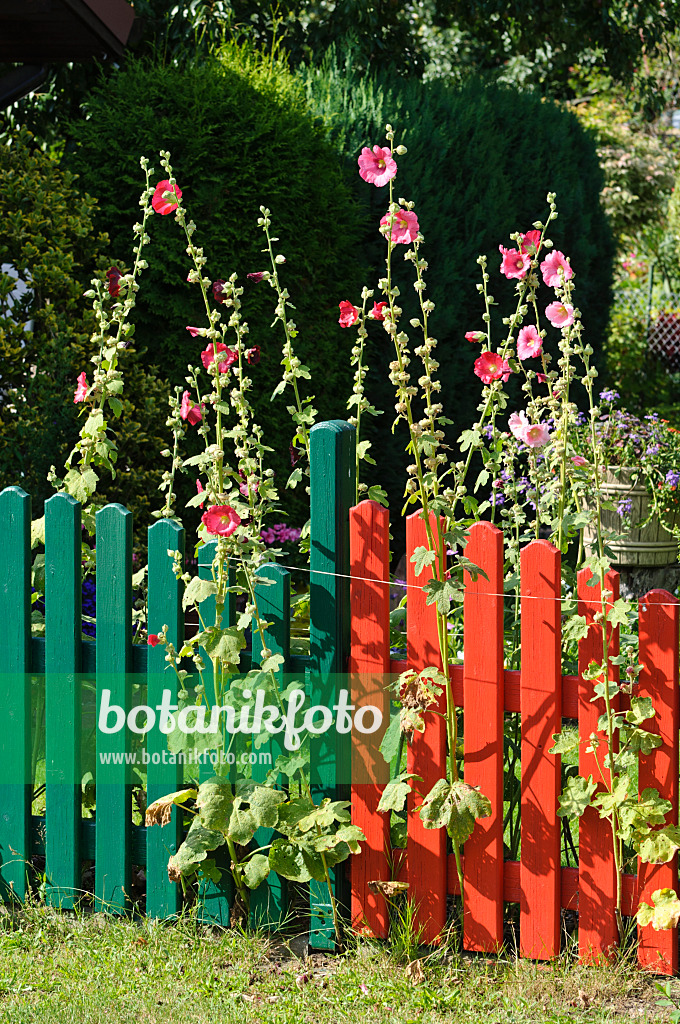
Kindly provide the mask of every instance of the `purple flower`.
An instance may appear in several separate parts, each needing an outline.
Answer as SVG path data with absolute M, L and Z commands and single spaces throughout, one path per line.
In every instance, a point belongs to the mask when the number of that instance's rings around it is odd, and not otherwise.
M 680 472 L 673 470 L 669 470 L 666 475 L 665 482 L 671 487 L 677 487 L 680 482 Z
M 600 393 L 600 400 L 606 402 L 612 402 L 616 400 L 620 397 L 619 393 L 612 389 L 606 389 Z

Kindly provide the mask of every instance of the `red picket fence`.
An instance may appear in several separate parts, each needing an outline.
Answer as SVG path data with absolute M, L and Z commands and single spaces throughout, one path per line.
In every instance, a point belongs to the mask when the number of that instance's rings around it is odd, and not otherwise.
M 520 955 L 543 961 L 559 953 L 561 908 L 578 910 L 580 957 L 587 962 L 605 957 L 616 941 L 614 864 L 609 824 L 590 807 L 579 821 L 579 868 L 561 867 L 558 799 L 561 788 L 561 758 L 548 752 L 564 718 L 579 719 L 579 772 L 599 778 L 593 754 L 586 752 L 605 702 L 591 702 L 593 683 L 580 678 L 590 662 L 602 660 L 602 629 L 594 625 L 579 646 L 579 676 L 561 675 L 560 552 L 544 539 L 531 542 L 521 553 L 521 671 L 505 671 L 503 653 L 503 534 L 488 522 L 472 527 L 465 554 L 489 576 L 467 581 L 464 608 L 464 664 L 453 666 L 450 681 L 455 704 L 467 711 L 464 722 L 464 779 L 490 797 L 493 815 L 480 821 L 463 848 L 464 888 L 463 945 L 468 950 L 496 952 L 503 942 L 503 902 L 520 903 Z M 388 512 L 366 500 L 350 511 L 352 704 L 377 704 L 387 718 L 390 698 L 384 691 L 384 674 L 440 664 L 434 606 L 427 606 L 421 590 L 432 570 L 415 577 L 413 563 L 408 562 L 407 660 L 390 661 Z M 445 830 L 426 830 L 410 805 L 405 858 L 391 856 L 389 815 L 376 812 L 382 786 L 361 782 L 362 745 L 354 736 L 352 755 L 352 817 L 368 837 L 360 856 L 352 858 L 352 917 L 355 928 L 380 937 L 387 934 L 388 918 L 385 900 L 368 889 L 370 880 L 391 880 L 390 865 L 401 865 L 400 878 L 407 881 L 425 942 L 435 942 L 446 924 L 446 895 L 460 892 L 453 854 L 447 854 Z M 639 661 L 644 666 L 635 693 L 652 698 L 657 716 L 646 725 L 663 737 L 663 746 L 640 759 L 639 792 L 651 786 L 672 803 L 671 819 L 677 823 L 679 766 L 678 635 L 680 604 L 668 593 L 655 589 L 639 601 Z M 521 713 L 521 861 L 503 860 L 503 762 L 504 712 Z M 408 752 L 408 770 L 422 777 L 413 796 L 414 807 L 445 772 L 445 723 L 442 717 L 427 713 L 425 734 L 416 733 Z M 651 903 L 651 892 L 662 887 L 677 888 L 677 860 L 663 865 L 639 864 L 637 875 L 624 875 L 623 914 L 632 916 L 641 900 Z M 639 927 L 639 963 L 664 974 L 678 972 L 678 930 L 660 931 Z M 589 587 L 590 572 L 583 570 L 578 577 L 579 612 L 591 623 L 600 606 L 599 586 Z M 426 543 L 424 520 L 416 512 L 407 519 L 407 554 Z M 606 583 L 615 600 L 618 595 L 618 574 L 612 571 Z M 601 732 L 600 761 L 607 748 Z M 617 634 L 610 649 L 616 653 Z

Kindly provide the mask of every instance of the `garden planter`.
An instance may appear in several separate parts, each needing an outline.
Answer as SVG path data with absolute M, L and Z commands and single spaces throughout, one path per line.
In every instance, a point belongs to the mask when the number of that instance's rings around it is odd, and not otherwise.
M 621 540 L 611 542 L 609 546 L 615 555 L 613 565 L 629 567 L 661 567 L 671 565 L 678 559 L 678 540 L 666 530 L 656 517 L 642 527 L 632 526 Z M 604 480 L 601 486 L 603 497 L 618 505 L 623 501 L 630 501 L 632 505 L 630 519 L 633 524 L 644 522 L 649 514 L 649 497 L 645 484 L 640 481 L 635 482 L 635 470 L 628 467 L 604 467 Z M 617 510 L 602 509 L 602 527 L 623 534 L 622 519 Z M 585 529 L 585 544 L 591 551 L 596 549 L 596 532 L 594 526 Z

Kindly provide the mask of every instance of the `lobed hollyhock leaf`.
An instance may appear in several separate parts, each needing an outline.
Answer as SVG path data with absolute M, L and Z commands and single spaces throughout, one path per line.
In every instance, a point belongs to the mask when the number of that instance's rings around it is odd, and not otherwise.
M 234 799 L 230 783 L 225 779 L 219 776 L 214 776 L 201 784 L 198 789 L 196 804 L 201 823 L 207 828 L 221 831 L 225 831 L 231 812 Z
M 269 858 L 263 854 L 255 853 L 247 862 L 244 869 L 244 878 L 247 884 L 250 889 L 256 889 L 267 877 L 271 869 Z
M 460 780 L 451 782 L 446 779 L 439 779 L 424 799 L 420 809 L 420 816 L 425 827 L 431 829 L 445 827 L 449 835 L 460 845 L 473 833 L 476 819 L 489 816 L 492 810 L 490 801 L 476 788 Z
M 581 816 L 590 804 L 593 795 L 596 791 L 597 787 L 591 775 L 586 779 L 581 776 L 570 776 L 559 799 L 559 808 L 556 814 L 560 817 Z
M 680 901 L 674 891 L 668 888 L 662 888 L 653 892 L 652 897 L 653 907 L 645 903 L 641 904 L 636 914 L 637 922 L 640 926 L 652 925 L 655 930 L 663 930 L 676 927 L 680 921 Z
M 188 788 L 167 795 L 155 801 L 146 808 L 145 825 L 148 827 L 158 823 L 161 827 L 170 822 L 172 814 L 172 810 L 173 806 L 180 805 L 197 796 L 197 790 L 192 788 Z

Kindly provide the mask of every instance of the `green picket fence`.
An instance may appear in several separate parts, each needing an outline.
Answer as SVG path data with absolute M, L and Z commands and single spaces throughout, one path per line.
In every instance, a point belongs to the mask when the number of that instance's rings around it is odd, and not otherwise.
M 8 487 L 0 495 L 0 619 L 7 631 L 0 671 L 0 703 L 6 718 L 0 736 L 0 892 L 6 903 L 26 898 L 28 865 L 34 855 L 45 855 L 45 897 L 52 906 L 69 909 L 82 897 L 81 878 L 83 860 L 95 861 L 94 908 L 116 914 L 129 911 L 132 865 L 143 866 L 146 876 L 146 913 L 155 918 L 171 918 L 179 912 L 182 895 L 178 885 L 168 880 L 167 861 L 181 843 L 181 815 L 176 810 L 171 823 L 162 829 L 132 825 L 130 771 L 123 756 L 131 751 L 129 729 L 109 734 L 97 731 L 95 820 L 82 818 L 82 679 L 96 679 L 96 708 L 103 688 L 111 691 L 110 703 L 131 707 L 133 679 L 146 679 L 148 706 L 159 705 L 164 688 L 176 697 L 176 677 L 166 670 L 165 649 L 132 643 L 132 514 L 119 504 L 108 505 L 96 515 L 97 640 L 82 640 L 81 595 L 81 505 L 66 494 L 56 494 L 45 503 L 45 637 L 31 637 L 31 499 L 20 487 Z M 342 420 L 318 424 L 311 432 L 310 656 L 290 656 L 290 578 L 287 570 L 272 564 L 259 570 L 274 581 L 257 595 L 265 618 L 273 623 L 267 643 L 286 658 L 282 671 L 303 679 L 312 703 L 332 706 L 349 651 L 349 509 L 354 499 L 354 428 Z M 148 632 L 158 632 L 166 623 L 170 640 L 178 647 L 183 637 L 182 586 L 174 576 L 168 549 L 184 551 L 184 530 L 166 519 L 155 523 L 148 531 Z M 345 800 L 348 794 L 336 778 L 349 778 L 347 738 L 334 732 L 318 736 L 312 747 L 312 780 L 314 793 Z M 33 688 L 44 676 L 46 808 L 44 818 L 32 815 Z M 147 803 L 181 787 L 183 766 L 161 762 L 166 738 L 155 729 L 148 734 Z M 313 881 L 310 885 L 310 943 L 319 949 L 334 946 L 331 910 L 326 888 Z M 274 876 L 252 895 L 251 915 L 255 921 L 275 924 L 287 911 L 287 886 Z M 204 884 L 199 894 L 203 920 L 227 925 L 232 894 L 227 871 L 220 882 Z M 339 904 L 350 905 L 345 863 L 340 865 L 333 879 Z M 199 575 L 209 578 L 215 542 L 199 550 Z M 103 763 L 99 754 L 121 754 L 123 763 Z M 257 663 L 260 648 L 256 639 L 251 663 Z M 204 778 L 214 772 L 209 765 L 200 767 Z M 265 831 L 256 841 L 268 842 Z

